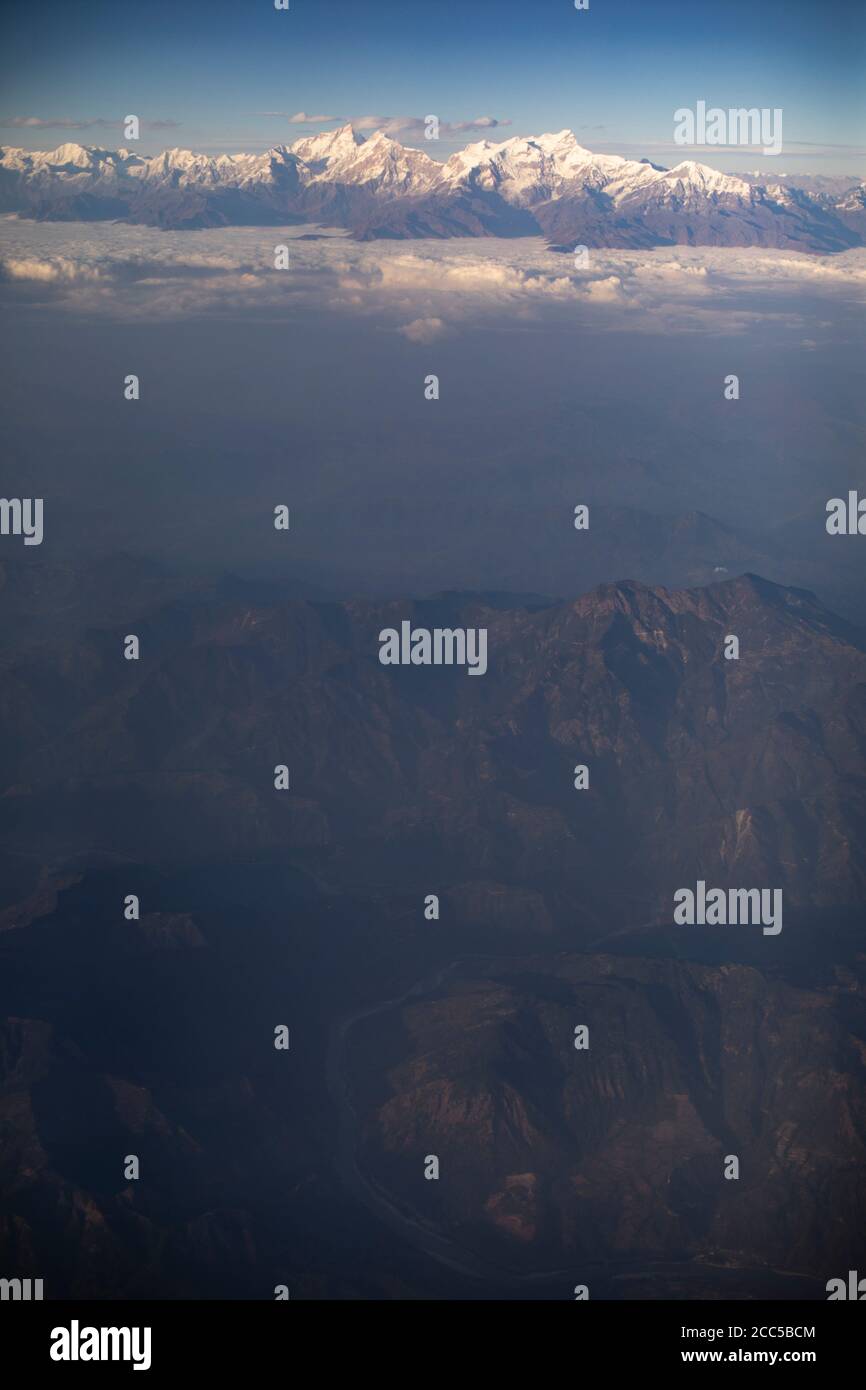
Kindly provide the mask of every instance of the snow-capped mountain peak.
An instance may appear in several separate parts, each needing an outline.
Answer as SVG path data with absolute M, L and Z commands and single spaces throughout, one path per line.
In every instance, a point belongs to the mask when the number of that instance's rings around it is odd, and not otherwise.
M 667 170 L 650 162 L 594 152 L 581 145 L 572 130 L 473 142 L 442 162 L 423 149 L 406 146 L 379 129 L 365 137 L 350 122 L 259 154 L 207 155 L 176 147 L 151 156 L 66 143 L 49 152 L 0 147 L 0 210 L 44 218 L 123 218 L 167 228 L 314 222 L 347 228 L 360 238 L 544 234 L 553 245 L 645 247 L 662 244 L 789 246 L 808 251 L 837 251 L 866 242 L 866 200 L 862 188 L 840 193 L 786 183 L 768 187 L 688 159 Z
M 712 190 L 717 193 L 723 193 L 747 198 L 752 186 L 744 180 L 732 175 L 725 174 L 708 166 L 695 161 L 684 161 L 665 171 L 661 176 L 670 182 L 679 182 Z
M 292 152 L 307 165 L 308 173 L 304 178 L 319 184 L 367 185 L 373 188 L 393 187 L 405 193 L 420 194 L 427 191 L 441 177 L 441 166 L 424 152 L 403 145 L 378 129 L 365 138 L 350 123 L 337 131 L 300 139 L 292 145 Z
M 533 138 L 533 142 L 543 150 L 564 157 L 577 153 L 582 155 L 586 158 L 592 158 L 592 153 L 578 142 L 574 132 L 569 129 L 565 129 L 554 134 L 550 133 Z
M 90 165 L 93 156 L 102 152 L 95 149 L 89 149 L 73 142 L 68 142 L 57 147 L 46 156 L 46 162 L 58 165 L 73 164 L 80 167 L 86 167 Z
M 310 165 L 326 164 L 338 159 L 344 159 L 350 156 L 355 149 L 365 143 L 364 136 L 355 130 L 350 122 L 338 129 L 300 138 L 291 145 L 291 151 Z

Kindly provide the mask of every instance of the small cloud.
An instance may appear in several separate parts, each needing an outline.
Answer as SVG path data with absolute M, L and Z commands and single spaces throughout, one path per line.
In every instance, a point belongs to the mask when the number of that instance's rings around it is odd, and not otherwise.
M 327 123 L 336 121 L 341 118 L 333 115 L 317 114 L 310 114 L 300 111 L 287 117 L 289 124 L 304 124 Z
M 117 128 L 123 126 L 124 118 L 111 119 L 99 118 L 84 120 L 68 118 L 42 118 L 34 116 L 16 116 L 0 120 L 0 127 L 8 127 L 34 129 L 58 129 L 81 130 L 95 128 Z M 142 127 L 153 130 L 178 128 L 179 123 L 172 120 L 156 120 L 154 121 L 142 121 Z
M 589 282 L 585 289 L 589 298 L 595 302 L 623 303 L 624 299 L 622 280 L 619 276 L 613 275 Z
M 352 126 L 359 131 L 381 131 L 392 138 L 420 136 L 425 134 L 428 122 L 426 117 L 412 116 L 393 116 L 368 114 L 350 118 Z M 439 126 L 440 135 L 458 134 L 479 130 L 487 130 L 502 126 L 511 126 L 511 120 L 482 116 L 472 120 L 457 122 L 440 121 Z
M 470 121 L 466 121 L 450 124 L 447 128 L 454 133 L 511 126 L 511 119 L 500 119 L 488 116 L 483 116 Z
M 99 279 L 99 269 L 62 256 L 58 256 L 52 260 L 41 260 L 35 257 L 23 258 L 9 258 L 2 263 L 2 273 L 10 280 L 26 280 L 47 283 L 58 282 L 91 281 Z
M 37 129 L 82 129 L 94 126 L 98 126 L 121 123 L 112 123 L 102 120 L 82 121 L 65 118 L 43 118 L 32 116 L 17 116 L 0 120 L 0 125 L 7 127 Z
M 284 111 L 262 111 L 254 114 L 269 117 L 275 117 L 285 119 L 288 123 L 301 125 L 310 124 L 330 123 L 340 120 L 339 116 L 323 114 L 311 114 L 301 111 L 291 114 Z
M 421 344 L 428 344 L 441 337 L 446 330 L 446 325 L 441 318 L 418 318 L 397 330 L 410 341 Z

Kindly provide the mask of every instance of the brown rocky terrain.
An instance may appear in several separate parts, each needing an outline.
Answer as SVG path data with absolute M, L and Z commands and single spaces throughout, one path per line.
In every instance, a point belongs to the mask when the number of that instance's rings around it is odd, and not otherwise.
M 455 1278 L 475 1292 L 557 1276 L 603 1261 L 678 1268 L 652 1288 L 682 1297 L 721 1296 L 719 1266 L 751 1280 L 762 1269 L 820 1281 L 847 1269 L 861 1247 L 864 1125 L 862 951 L 866 658 L 861 635 L 807 594 L 750 576 L 687 592 L 621 582 L 564 603 L 454 594 L 424 601 L 332 603 L 200 590 L 166 603 L 161 580 L 141 574 L 123 623 L 31 636 L 5 657 L 0 712 L 3 866 L 0 1009 L 6 1018 L 0 1087 L 0 1237 L 5 1269 L 48 1279 L 57 1293 L 266 1296 L 282 1281 L 302 1296 L 454 1296 Z M 489 671 L 381 666 L 378 633 L 406 618 L 416 626 L 487 627 Z M 701 878 L 716 886 L 781 888 L 785 928 L 673 926 L 673 892 Z M 123 661 L 122 638 L 139 634 L 141 661 Z M 290 1025 L 291 1052 L 273 1050 L 273 1027 Z M 423 1158 L 441 1157 L 441 1181 L 423 1181 Z M 125 1155 L 142 1157 L 141 1181 L 123 1179 Z M 274 791 L 275 764 L 290 766 L 290 790 Z M 123 900 L 140 895 L 141 921 L 124 920 Z M 741 1160 L 737 1182 L 722 1177 L 726 1154 Z M 739 661 L 723 659 L 726 635 L 739 636 Z M 579 1023 L 590 1026 L 589 1051 L 572 1047 Z M 575 765 L 589 767 L 589 790 L 573 789 Z M 429 893 L 440 896 L 439 921 L 424 918 Z
M 362 1122 L 361 1165 L 369 1178 L 461 1243 L 515 1269 L 534 1270 L 607 1260 L 694 1258 L 731 1266 L 761 1266 L 826 1275 L 859 1259 L 866 1219 L 862 1179 L 866 1140 L 863 956 L 857 972 L 840 968 L 826 987 L 803 989 L 741 964 L 709 968 L 690 962 L 566 955 L 469 962 L 453 972 L 446 989 L 357 1025 L 352 1046 L 352 1071 Z M 440 1158 L 439 1181 L 424 1181 L 426 1155 Z M 574 1031 L 579 1024 L 589 1027 L 589 1048 L 575 1050 Z M 728 1155 L 739 1158 L 739 1179 L 723 1177 Z
M 678 593 L 630 583 L 606 586 L 570 603 L 512 609 L 469 597 L 387 604 L 192 602 L 157 608 L 137 621 L 141 660 L 122 660 L 123 629 L 92 631 L 80 642 L 6 661 L 0 744 L 3 767 L 2 831 L 8 851 L 31 866 L 31 891 L 48 865 L 76 864 L 95 852 L 162 863 L 200 862 L 213 854 L 311 861 L 345 887 L 371 884 L 420 892 L 461 890 L 462 915 L 497 915 L 481 905 L 498 886 L 518 890 L 515 912 L 585 924 L 600 934 L 668 913 L 674 889 L 700 877 L 723 886 L 780 886 L 789 906 L 857 904 L 863 895 L 865 656 L 857 631 L 825 611 L 810 595 L 749 577 Z M 377 633 L 408 618 L 417 626 L 487 627 L 490 669 L 478 680 L 459 668 L 382 667 Z M 290 791 L 274 791 L 273 768 L 290 766 Z M 573 790 L 573 768 L 589 767 L 589 790 Z M 723 659 L 728 634 L 739 637 L 740 660 Z

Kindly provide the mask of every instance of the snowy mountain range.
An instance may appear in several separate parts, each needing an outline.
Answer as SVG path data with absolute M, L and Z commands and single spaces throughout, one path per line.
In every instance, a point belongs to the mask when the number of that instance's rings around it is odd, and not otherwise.
M 594 153 L 580 145 L 571 131 L 494 143 L 482 139 L 440 162 L 379 132 L 365 138 L 348 125 L 255 155 L 205 155 L 174 148 L 152 157 L 66 143 L 47 153 L 0 147 L 0 210 L 43 220 L 119 220 L 169 229 L 314 223 L 345 228 L 357 239 L 475 236 L 544 235 L 555 248 L 571 250 L 577 245 L 636 248 L 672 244 L 781 247 L 822 253 L 866 244 L 866 186 L 862 183 L 842 189 L 795 185 L 788 179 L 763 184 L 688 160 L 668 170 L 650 162 Z

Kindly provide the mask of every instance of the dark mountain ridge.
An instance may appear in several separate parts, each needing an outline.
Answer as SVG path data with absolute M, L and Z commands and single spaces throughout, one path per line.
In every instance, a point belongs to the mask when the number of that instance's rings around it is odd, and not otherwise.
M 750 576 L 683 592 L 623 581 L 563 603 L 458 593 L 405 602 L 287 600 L 238 584 L 170 600 L 146 566 L 130 588 L 131 612 L 116 625 L 36 642 L 5 658 L 1 720 L 4 905 L 0 935 L 0 1117 L 4 1132 L 0 1234 L 6 1271 L 49 1280 L 50 1296 L 269 1296 L 284 1281 L 296 1297 L 523 1296 L 568 1297 L 578 1279 L 615 1297 L 744 1295 L 793 1297 L 845 1272 L 862 1246 L 864 1010 L 862 930 L 866 772 L 866 643 L 809 593 Z M 673 926 L 673 894 L 696 883 L 783 890 L 785 928 Z M 378 634 L 406 620 L 416 627 L 486 627 L 489 669 L 381 666 Z M 612 1267 L 652 1273 L 650 1283 L 602 1283 Z M 425 1155 L 441 1156 L 443 1181 L 423 1181 Z M 274 1051 L 273 1027 L 290 1026 L 291 1051 Z M 123 637 L 140 637 L 141 660 L 123 660 Z M 141 1157 L 141 1181 L 123 1179 L 127 1154 Z M 573 1049 L 575 1025 L 590 1026 L 590 1050 Z M 124 919 L 126 894 L 140 896 L 140 921 Z M 274 766 L 289 765 L 290 789 L 274 790 Z M 742 1178 L 726 1183 L 722 1164 L 736 1153 Z M 575 765 L 589 767 L 589 789 L 574 790 Z M 724 660 L 725 638 L 739 637 L 739 660 Z M 428 1230 L 453 1253 L 440 1266 Z M 425 917 L 427 895 L 439 897 L 439 920 Z

